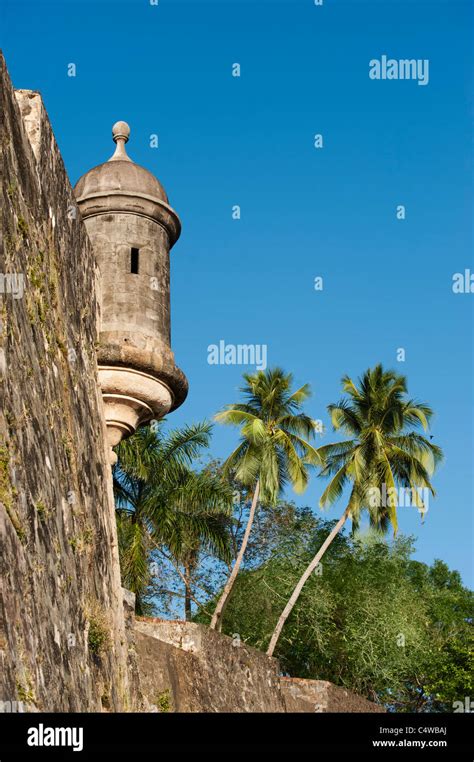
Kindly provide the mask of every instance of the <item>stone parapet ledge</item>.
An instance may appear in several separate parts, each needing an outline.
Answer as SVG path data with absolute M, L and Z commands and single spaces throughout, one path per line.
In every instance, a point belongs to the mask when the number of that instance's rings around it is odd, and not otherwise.
M 386 711 L 383 707 L 360 696 L 342 687 L 335 685 L 328 681 L 286 677 L 280 677 L 280 684 L 287 712 L 339 713 L 382 712 Z
M 278 660 L 232 638 L 193 622 L 136 616 L 135 627 L 141 685 L 150 703 L 159 707 L 166 696 L 167 711 L 190 712 L 301 712 L 310 713 L 341 712 L 385 712 L 382 707 L 341 687 L 326 681 L 281 677 Z

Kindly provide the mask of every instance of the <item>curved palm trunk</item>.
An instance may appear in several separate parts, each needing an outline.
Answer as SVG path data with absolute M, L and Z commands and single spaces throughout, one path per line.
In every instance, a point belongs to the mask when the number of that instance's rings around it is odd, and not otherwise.
M 216 629 L 220 624 L 226 604 L 232 590 L 233 585 L 240 568 L 247 545 L 254 519 L 259 496 L 260 486 L 260 481 L 257 480 L 251 506 L 248 520 L 241 546 L 234 565 L 212 617 L 210 625 L 210 629 Z
M 185 564 L 184 567 L 185 594 L 185 621 L 191 621 L 192 617 L 191 594 L 192 596 L 191 585 L 191 572 L 189 564 Z
M 284 625 L 299 597 L 305 583 L 317 566 L 329 546 L 342 528 L 349 515 L 349 507 L 347 507 L 343 514 L 328 536 L 319 550 L 301 577 L 279 619 L 273 634 L 267 651 L 267 655 L 272 656 Z
M 191 551 L 188 555 L 184 562 L 184 570 L 183 579 L 185 586 L 185 621 L 192 621 L 192 601 L 196 602 L 193 593 L 193 583 L 195 570 L 197 565 L 198 557 L 194 551 Z

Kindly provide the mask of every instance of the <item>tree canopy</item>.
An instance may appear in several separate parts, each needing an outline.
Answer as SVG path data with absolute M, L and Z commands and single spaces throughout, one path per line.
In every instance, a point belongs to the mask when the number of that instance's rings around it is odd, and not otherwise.
M 429 566 L 412 559 L 414 548 L 413 539 L 401 536 L 389 543 L 370 533 L 357 539 L 342 533 L 336 538 L 320 566 L 308 581 L 283 631 L 276 653 L 284 673 L 298 677 L 329 680 L 397 711 L 453 711 L 453 702 L 473 694 L 473 595 L 462 584 L 459 574 L 452 571 L 440 560 Z M 240 574 L 226 612 L 222 631 L 262 650 L 266 647 L 280 610 L 305 566 L 334 523 L 317 520 L 311 510 L 285 503 L 277 515 L 263 508 L 250 551 L 252 562 Z M 207 621 L 202 613 L 198 621 Z

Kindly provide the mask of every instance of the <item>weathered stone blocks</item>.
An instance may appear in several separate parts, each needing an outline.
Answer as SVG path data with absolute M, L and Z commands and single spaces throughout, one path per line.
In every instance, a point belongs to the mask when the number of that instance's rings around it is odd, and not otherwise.
M 124 626 L 113 497 L 105 446 L 104 414 L 97 373 L 96 346 L 98 338 L 98 269 L 40 94 L 13 90 L 1 57 L 1 148 L 2 242 L 0 272 L 21 274 L 25 280 L 22 298 L 0 293 L 3 370 L 0 422 L 0 467 L 1 575 L 3 582 L 1 606 L 1 701 L 23 701 L 30 710 L 59 711 L 90 711 L 134 709 L 139 700 L 129 691 L 127 646 Z

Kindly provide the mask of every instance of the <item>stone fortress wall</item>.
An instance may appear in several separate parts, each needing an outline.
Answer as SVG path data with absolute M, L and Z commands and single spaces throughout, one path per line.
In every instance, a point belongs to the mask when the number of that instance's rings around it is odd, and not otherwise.
M 103 404 L 98 377 L 97 352 L 99 346 L 100 288 L 98 264 L 39 93 L 13 89 L 0 55 L 0 126 L 2 221 L 0 277 L 0 395 L 0 521 L 2 593 L 0 603 L 0 710 L 22 707 L 27 711 L 85 712 L 116 711 L 245 712 L 383 711 L 373 704 L 329 683 L 281 678 L 277 660 L 198 624 L 157 620 L 135 620 L 133 595 L 121 589 L 112 486 Z M 185 379 L 172 369 L 185 395 Z
M 13 89 L 2 57 L 1 65 L 1 168 L 2 219 L 1 370 L 0 454 L 1 566 L 2 587 L 0 644 L 2 661 L 1 700 L 20 700 L 35 710 L 78 711 L 123 710 L 135 706 L 128 685 L 127 654 L 110 468 L 105 451 L 104 415 L 97 377 L 98 273 L 92 247 L 76 207 L 73 192 L 39 93 Z

